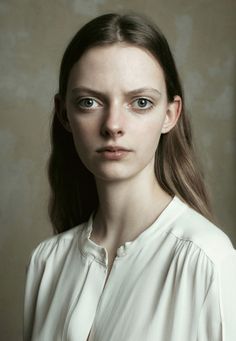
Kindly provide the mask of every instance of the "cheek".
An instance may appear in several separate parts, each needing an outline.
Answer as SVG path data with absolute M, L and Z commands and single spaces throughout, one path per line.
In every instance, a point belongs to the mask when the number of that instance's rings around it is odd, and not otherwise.
M 148 122 L 148 124 L 145 124 L 141 126 L 137 127 L 136 132 L 137 139 L 138 139 L 146 150 L 147 152 L 152 150 L 156 150 L 159 140 L 161 134 L 162 126 L 162 122 L 159 121 L 161 120 L 152 120 L 152 122 Z
M 71 120 L 71 126 L 73 138 L 76 144 L 80 145 L 81 147 L 84 146 L 88 145 L 91 143 L 93 138 L 96 134 L 96 126 L 95 126 L 89 122 L 85 122 L 77 120 L 73 120 L 72 122 Z
M 72 136 L 75 148 L 77 153 L 79 157 L 82 161 L 84 164 L 84 160 L 88 154 L 89 146 L 91 140 L 90 138 L 90 134 L 83 130 L 73 127 L 72 130 Z

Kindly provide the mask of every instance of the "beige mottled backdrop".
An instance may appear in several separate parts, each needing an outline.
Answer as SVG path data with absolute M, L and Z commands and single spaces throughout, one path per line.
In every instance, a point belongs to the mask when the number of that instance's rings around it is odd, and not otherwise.
M 234 56 L 235 52 L 236 12 L 236 2 L 232 0 L 145 0 L 121 0 L 117 1 L 101 0 L 0 0 L 1 69 L 0 86 L 1 125 L 0 132 L 1 150 L 0 169 L 1 194 L 0 281 L 0 322 L 1 326 L 0 339 L 6 341 L 21 340 L 22 328 L 22 306 L 26 264 L 31 251 L 38 242 L 52 234 L 47 213 L 48 186 L 46 175 L 46 164 L 49 153 L 49 125 L 54 93 L 57 89 L 57 81 L 59 65 L 62 54 L 69 40 L 81 25 L 97 15 L 112 11 L 134 10 L 149 16 L 160 26 L 166 35 L 174 52 L 184 85 L 188 108 L 194 128 L 195 139 L 205 171 L 219 225 L 231 238 L 236 246 L 236 228 L 235 223 L 236 213 L 235 200 L 236 196 L 235 179 L 235 130 L 236 126 L 235 107 L 235 67 Z

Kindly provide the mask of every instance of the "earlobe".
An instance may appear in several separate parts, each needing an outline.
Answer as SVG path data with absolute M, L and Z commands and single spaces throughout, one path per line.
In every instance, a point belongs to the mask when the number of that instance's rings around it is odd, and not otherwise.
M 173 101 L 170 103 L 168 105 L 166 116 L 164 121 L 161 133 L 164 134 L 169 132 L 176 124 L 178 120 L 182 110 L 182 100 L 180 96 L 175 96 Z
M 64 104 L 62 100 L 59 95 L 60 94 L 56 94 L 54 97 L 54 103 L 55 113 L 57 116 L 60 122 L 65 129 L 69 132 L 71 132 L 71 129 L 69 121 L 67 115 L 66 110 L 64 106 Z

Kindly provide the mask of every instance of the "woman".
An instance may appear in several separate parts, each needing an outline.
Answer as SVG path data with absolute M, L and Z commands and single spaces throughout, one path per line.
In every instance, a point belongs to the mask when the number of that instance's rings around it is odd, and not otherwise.
M 87 23 L 75 36 L 65 51 L 60 70 L 59 91 L 55 98 L 55 107 L 52 128 L 52 152 L 49 164 L 49 176 L 52 192 L 50 204 L 50 217 L 57 235 L 41 243 L 33 253 L 28 270 L 25 297 L 24 340 L 129 341 L 170 341 L 217 340 L 232 341 L 236 338 L 235 317 L 236 254 L 227 236 L 213 224 L 205 187 L 194 155 L 190 127 L 184 109 L 184 99 L 179 79 L 169 46 L 161 32 L 145 18 L 133 15 L 106 14 Z

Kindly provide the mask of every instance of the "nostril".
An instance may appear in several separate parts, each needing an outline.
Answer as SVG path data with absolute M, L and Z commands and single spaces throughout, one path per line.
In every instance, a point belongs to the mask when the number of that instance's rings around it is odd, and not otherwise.
M 121 136 L 125 133 L 120 128 L 118 129 L 110 128 L 106 127 L 101 130 L 101 135 L 106 137 L 110 137 Z

